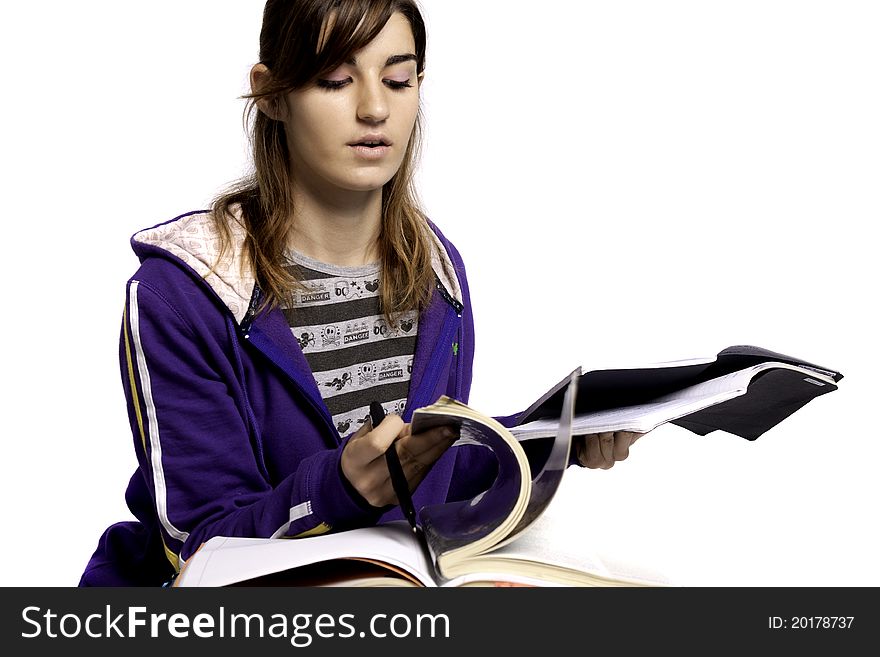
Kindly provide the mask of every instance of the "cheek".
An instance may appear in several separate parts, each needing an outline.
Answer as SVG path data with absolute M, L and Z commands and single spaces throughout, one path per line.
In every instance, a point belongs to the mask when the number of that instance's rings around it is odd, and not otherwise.
M 340 129 L 341 122 L 338 118 L 339 112 L 338 108 L 332 103 L 311 103 L 291 107 L 292 120 L 288 123 L 288 141 L 292 150 L 303 154 L 328 152 L 340 143 L 345 142 L 345 138 Z
M 411 128 L 413 126 L 417 118 L 420 105 L 420 98 L 417 93 L 411 98 L 407 98 L 402 104 L 401 112 L 403 116 L 407 117 L 408 122 Z
M 408 140 L 411 136 L 417 119 L 419 107 L 418 97 L 413 101 L 407 100 L 399 103 L 396 109 L 397 113 L 400 118 L 399 124 L 399 133 L 398 138 L 402 140 Z

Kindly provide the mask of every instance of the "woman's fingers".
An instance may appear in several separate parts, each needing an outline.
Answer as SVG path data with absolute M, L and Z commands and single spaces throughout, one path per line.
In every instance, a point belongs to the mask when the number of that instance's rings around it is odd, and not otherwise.
M 598 441 L 601 458 L 604 468 L 609 468 L 613 466 L 614 462 L 614 454 L 615 434 L 612 432 L 608 432 L 598 434 Z
M 343 452 L 341 462 L 343 474 L 362 497 L 374 506 L 379 507 L 398 502 L 390 477 L 385 454 L 388 449 L 396 449 L 403 470 L 411 491 L 421 482 L 433 465 L 458 438 L 459 432 L 456 427 L 437 427 L 416 435 L 412 435 L 410 425 L 405 423 L 398 415 L 388 415 L 379 425 L 371 429 L 368 423 L 352 436 Z
M 418 485 L 433 465 L 459 437 L 458 428 L 445 426 L 437 427 L 415 435 L 408 435 L 398 440 L 395 446 L 405 474 L 411 488 Z
M 614 461 L 622 461 L 628 458 L 630 447 L 641 434 L 639 434 L 632 432 L 615 432 L 614 448 L 613 453 Z
M 578 441 L 576 445 L 576 451 L 578 459 L 583 466 L 593 469 L 610 469 L 618 461 L 628 459 L 630 446 L 644 434 L 622 431 L 624 432 L 606 432 L 576 437 Z
M 371 505 L 381 507 L 396 501 L 385 457 L 385 453 L 392 445 L 404 428 L 404 423 L 398 415 L 388 415 L 379 425 L 373 428 L 366 424 L 352 436 L 345 448 L 341 457 L 341 466 L 343 474 L 362 497 Z
M 409 454 L 426 462 L 432 462 L 445 452 L 460 436 L 457 427 L 447 426 L 433 428 L 418 434 L 404 435 L 399 439 L 399 444 L 406 447 Z
M 383 458 L 386 451 L 401 433 L 405 425 L 399 415 L 387 415 L 379 425 L 368 430 L 365 434 L 358 438 L 356 433 L 352 438 L 350 443 L 357 439 L 354 449 L 357 449 L 358 462 L 365 465 Z
M 586 467 L 594 469 L 600 468 L 604 469 L 604 459 L 602 455 L 599 440 L 600 434 L 591 434 L 583 437 L 583 454 L 581 461 Z

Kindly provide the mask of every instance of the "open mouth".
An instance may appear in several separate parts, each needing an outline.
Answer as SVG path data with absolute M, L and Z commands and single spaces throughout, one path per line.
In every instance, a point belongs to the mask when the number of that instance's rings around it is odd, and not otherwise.
M 377 161 L 386 157 L 390 152 L 391 143 L 383 134 L 365 134 L 356 142 L 351 142 L 349 145 L 357 156 L 365 160 L 372 161 Z

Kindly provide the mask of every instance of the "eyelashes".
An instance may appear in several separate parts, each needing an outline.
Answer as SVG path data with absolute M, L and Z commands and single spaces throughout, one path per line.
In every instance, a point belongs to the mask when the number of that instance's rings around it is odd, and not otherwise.
M 318 79 L 315 84 L 322 89 L 333 90 L 338 90 L 343 88 L 351 82 L 350 78 L 343 80 L 332 80 Z M 386 86 L 393 90 L 401 90 L 414 87 L 409 79 L 405 81 L 385 80 L 384 82 Z
M 410 80 L 403 81 L 385 80 L 386 85 L 393 89 L 400 90 L 400 89 L 411 88 L 413 87 Z
M 343 88 L 347 83 L 348 85 L 348 80 L 338 81 L 327 80 L 321 79 L 316 80 L 316 86 L 325 89 L 333 90 L 337 90 Z

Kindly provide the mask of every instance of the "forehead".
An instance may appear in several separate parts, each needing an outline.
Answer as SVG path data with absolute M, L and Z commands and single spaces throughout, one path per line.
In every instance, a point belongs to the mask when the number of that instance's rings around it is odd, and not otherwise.
M 389 19 L 377 36 L 364 47 L 354 53 L 354 59 L 359 67 L 382 66 L 389 56 L 414 53 L 416 48 L 414 36 L 409 22 L 401 13 L 394 13 Z M 322 44 L 324 39 L 333 26 L 333 15 L 328 20 L 322 35 Z

